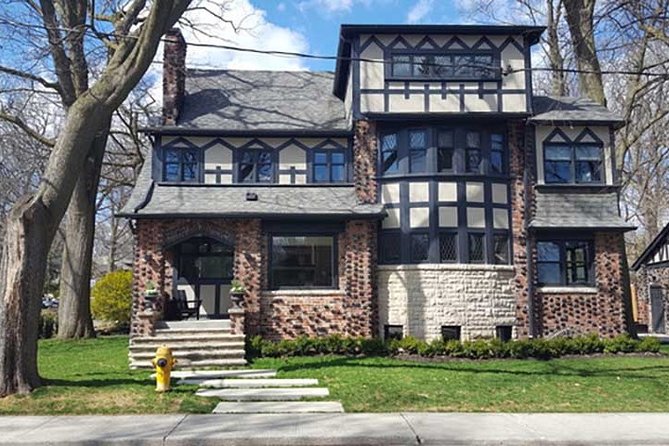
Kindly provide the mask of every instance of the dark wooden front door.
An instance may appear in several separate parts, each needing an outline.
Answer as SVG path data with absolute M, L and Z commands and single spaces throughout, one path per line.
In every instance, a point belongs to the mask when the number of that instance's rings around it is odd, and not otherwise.
M 656 333 L 665 333 L 666 329 L 665 312 L 665 302 L 663 289 L 659 286 L 650 286 L 651 316 L 652 331 Z

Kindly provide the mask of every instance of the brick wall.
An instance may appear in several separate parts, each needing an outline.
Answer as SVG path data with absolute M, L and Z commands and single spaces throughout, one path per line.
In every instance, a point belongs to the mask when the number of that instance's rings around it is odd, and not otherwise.
M 356 194 L 360 203 L 377 203 L 377 197 L 376 168 L 377 158 L 376 124 L 372 122 L 364 120 L 359 120 L 354 123 L 354 133 L 353 152 L 354 164 L 353 169 Z
M 663 288 L 665 303 L 665 332 L 669 332 L 669 267 L 663 267 L 649 268 L 643 265 L 636 273 L 634 282 L 637 290 L 638 318 L 638 323 L 643 324 L 648 326 L 649 331 L 653 331 L 652 323 L 651 306 L 649 292 L 650 285 L 657 285 Z

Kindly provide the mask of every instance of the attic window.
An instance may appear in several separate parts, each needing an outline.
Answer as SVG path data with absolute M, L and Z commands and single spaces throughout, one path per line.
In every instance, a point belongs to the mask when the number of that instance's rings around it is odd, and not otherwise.
M 499 63 L 493 53 L 488 51 L 457 51 L 424 50 L 413 52 L 395 52 L 390 56 L 389 78 L 400 80 L 412 79 L 431 80 L 467 80 L 498 79 L 500 75 Z
M 194 182 L 198 181 L 198 170 L 199 154 L 197 149 L 171 148 L 164 149 L 164 163 L 163 180 L 169 182 Z

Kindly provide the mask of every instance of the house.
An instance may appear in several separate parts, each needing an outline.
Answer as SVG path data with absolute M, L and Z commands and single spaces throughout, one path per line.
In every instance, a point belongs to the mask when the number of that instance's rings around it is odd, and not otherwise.
M 646 248 L 633 264 L 632 269 L 635 273 L 634 286 L 636 297 L 636 307 L 637 321 L 642 331 L 657 334 L 664 334 L 668 333 L 667 311 L 669 291 L 669 224 L 667 224 Z
M 177 295 L 201 301 L 200 318 L 229 318 L 233 332 L 276 339 L 333 334 L 383 337 L 409 335 L 425 338 L 527 337 L 596 332 L 609 337 L 629 330 L 630 302 L 623 234 L 633 228 L 619 216 L 618 205 L 619 175 L 615 166 L 614 135 L 624 120 L 604 107 L 580 98 L 535 96 L 532 89 L 530 48 L 540 40 L 542 26 L 414 25 L 342 25 L 335 72 L 290 72 L 187 69 L 185 43 L 177 29 L 168 32 L 164 58 L 164 110 L 161 124 L 142 129 L 153 137 L 154 148 L 121 215 L 132 220 L 135 231 L 132 337 L 151 336 Z M 244 309 L 233 308 L 227 292 L 234 277 L 245 285 Z M 144 294 L 148 280 L 157 285 L 160 295 L 150 312 Z

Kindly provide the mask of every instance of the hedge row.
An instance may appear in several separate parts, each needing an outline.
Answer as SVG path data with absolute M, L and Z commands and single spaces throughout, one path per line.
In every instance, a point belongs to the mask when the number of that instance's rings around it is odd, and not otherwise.
M 603 353 L 657 353 L 660 349 L 660 342 L 653 338 L 646 338 L 640 341 L 624 335 L 609 339 L 603 339 L 595 335 L 567 338 L 518 340 L 505 342 L 495 339 L 481 339 L 465 342 L 436 340 L 429 342 L 412 337 L 406 337 L 400 340 L 383 340 L 333 335 L 319 338 L 301 337 L 291 340 L 273 341 L 265 340 L 258 336 L 251 338 L 247 351 L 253 357 L 306 356 L 328 354 L 378 356 L 391 356 L 405 354 L 427 357 L 443 357 L 477 359 L 508 358 L 522 359 L 529 358 L 547 359 L 570 355 L 587 355 Z

